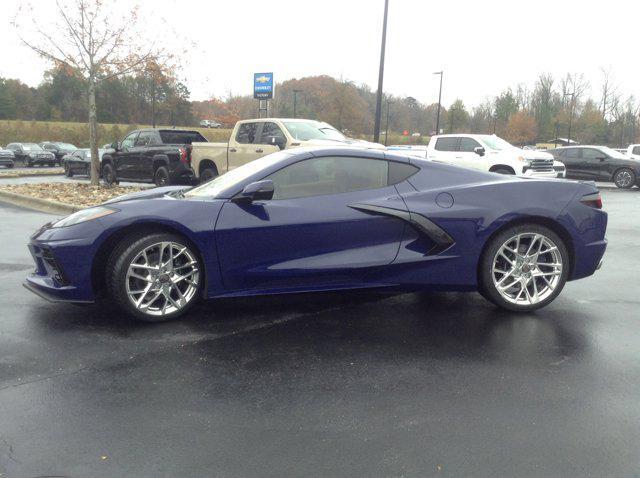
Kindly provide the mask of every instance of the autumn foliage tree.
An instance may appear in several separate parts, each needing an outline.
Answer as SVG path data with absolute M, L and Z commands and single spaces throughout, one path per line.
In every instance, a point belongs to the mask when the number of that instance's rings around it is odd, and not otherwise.
M 136 21 L 138 9 L 134 7 L 118 18 L 116 12 L 120 11 L 115 0 L 56 0 L 55 18 L 41 17 L 38 10 L 27 4 L 22 5 L 21 10 L 16 17 L 15 25 L 23 43 L 44 58 L 52 62 L 57 66 L 68 68 L 84 81 L 86 90 L 91 156 L 91 183 L 96 186 L 99 182 L 99 169 L 100 165 L 98 156 L 97 133 L 96 89 L 99 84 L 112 78 L 139 70 L 150 64 L 158 66 L 166 59 L 166 55 L 152 44 L 145 45 L 143 31 L 137 29 L 140 24 Z
M 506 126 L 505 136 L 507 140 L 516 145 L 522 145 L 534 142 L 537 136 L 536 119 L 523 111 L 518 111 L 510 116 Z

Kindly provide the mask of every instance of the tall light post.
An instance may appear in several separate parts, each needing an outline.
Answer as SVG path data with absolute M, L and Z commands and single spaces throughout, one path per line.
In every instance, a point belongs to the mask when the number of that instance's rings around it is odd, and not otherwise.
M 565 97 L 569 96 L 571 97 L 570 108 L 570 114 L 568 132 L 567 145 L 570 146 L 571 138 L 571 131 L 573 114 L 575 101 L 575 93 L 567 93 L 563 96 Z
M 387 108 L 386 117 L 386 121 L 385 136 L 384 145 L 387 146 L 388 135 L 389 123 L 389 117 L 390 105 L 391 101 L 387 98 L 386 100 Z
M 378 84 L 376 102 L 376 106 L 374 130 L 374 142 L 379 142 L 381 119 L 382 98 L 384 67 L 385 52 L 388 9 L 388 0 L 385 0 L 383 23 L 381 47 Z
M 293 118 L 296 118 L 297 98 L 297 94 L 302 92 L 304 90 L 297 89 L 293 89 Z
M 439 134 L 439 123 L 440 119 L 441 101 L 442 86 L 443 78 L 443 71 L 441 70 L 441 71 L 432 73 L 435 75 L 439 75 L 440 77 L 439 95 L 438 98 L 438 105 L 436 121 L 436 135 Z

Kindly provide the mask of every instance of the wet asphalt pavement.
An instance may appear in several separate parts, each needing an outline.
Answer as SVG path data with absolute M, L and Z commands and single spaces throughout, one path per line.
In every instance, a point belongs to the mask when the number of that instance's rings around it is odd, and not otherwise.
M 499 311 L 475 294 L 410 294 L 391 296 L 368 293 L 345 293 L 217 301 L 199 305 L 186 321 L 156 325 L 137 324 L 105 308 L 49 304 L 20 287 L 22 278 L 33 268 L 26 246 L 28 235 L 52 216 L 0 205 L 0 284 L 0 476 L 169 476 L 173 477 L 224 476 L 638 476 L 640 465 L 640 190 L 603 192 L 605 207 L 610 214 L 609 247 L 603 268 L 592 277 L 568 284 L 557 301 L 537 313 L 518 315 Z

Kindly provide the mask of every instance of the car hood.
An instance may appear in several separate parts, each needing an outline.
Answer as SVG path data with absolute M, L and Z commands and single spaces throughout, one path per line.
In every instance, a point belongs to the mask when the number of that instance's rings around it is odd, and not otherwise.
M 322 147 L 341 145 L 346 145 L 359 147 L 367 149 L 377 149 L 386 150 L 385 146 L 381 144 L 351 138 L 347 138 L 344 140 L 332 140 L 316 139 L 303 142 L 303 146 L 324 146 Z
M 161 187 L 149 188 L 144 190 L 119 196 L 105 202 L 104 204 L 110 204 L 119 203 L 132 200 L 146 199 L 150 199 L 162 197 L 169 193 L 189 188 L 185 186 L 165 186 Z

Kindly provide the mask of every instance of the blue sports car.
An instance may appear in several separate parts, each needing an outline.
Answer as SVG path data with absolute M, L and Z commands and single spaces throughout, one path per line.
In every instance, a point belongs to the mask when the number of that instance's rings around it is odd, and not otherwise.
M 38 267 L 26 280 L 25 287 L 48 300 L 72 302 L 93 302 L 102 298 L 113 301 L 132 316 L 147 321 L 162 321 L 182 315 L 199 299 L 281 293 L 364 288 L 477 291 L 498 306 L 515 311 L 528 311 L 543 307 L 555 299 L 567 281 L 587 277 L 599 268 L 606 248 L 607 214 L 601 210 L 601 196 L 593 183 L 519 178 L 461 168 L 388 152 L 341 147 L 284 150 L 256 160 L 194 188 L 166 187 L 130 194 L 45 225 L 32 236 L 29 247 Z

